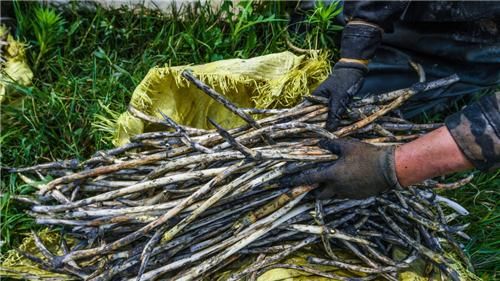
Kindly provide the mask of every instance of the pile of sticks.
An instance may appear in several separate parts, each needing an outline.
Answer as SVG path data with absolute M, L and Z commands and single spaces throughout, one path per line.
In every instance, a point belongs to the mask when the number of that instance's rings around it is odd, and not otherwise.
M 145 133 L 132 137 L 131 142 L 121 147 L 99 152 L 85 161 L 67 160 L 11 170 L 35 186 L 34 176 L 56 178 L 38 187 L 38 198 L 16 197 L 33 205 L 30 212 L 38 224 L 62 227 L 65 233 L 80 242 L 70 248 L 62 238 L 63 255 L 56 255 L 48 250 L 39 237 L 35 235 L 36 244 L 44 258 L 39 258 L 32 253 L 21 252 L 47 270 L 68 274 L 83 280 L 210 280 L 237 260 L 256 257 L 253 263 L 232 274 L 228 280 L 253 280 L 266 270 L 279 267 L 294 269 L 338 280 L 372 280 L 377 277 L 393 280 L 417 258 L 422 258 L 435 265 L 435 269 L 458 281 L 458 275 L 450 266 L 443 253 L 451 248 L 466 260 L 455 238 L 459 236 L 467 238 L 464 225 L 450 226 L 450 221 L 468 212 L 455 202 L 435 194 L 429 188 L 439 184 L 428 180 L 420 186 L 391 191 L 376 197 L 359 200 L 340 199 L 318 200 L 314 195 L 317 185 L 288 186 L 280 185 L 280 179 L 325 161 L 334 161 L 338 157 L 317 146 L 318 140 L 324 138 L 352 137 L 377 145 L 392 145 L 411 140 L 443 124 L 413 124 L 398 116 L 397 108 L 412 96 L 420 92 L 446 86 L 458 80 L 456 76 L 430 82 L 421 82 L 409 88 L 354 101 L 345 115 L 338 130 L 330 133 L 323 128 L 328 109 L 324 98 L 314 97 L 291 109 L 264 110 L 239 108 L 186 71 L 182 76 L 245 121 L 246 125 L 228 131 L 210 120 L 216 130 L 202 130 L 179 125 L 167 116 L 159 118 L 148 115 L 134 108 L 129 108 L 130 113 L 148 123 L 164 126 L 166 131 Z M 320 245 L 324 252 L 309 258 L 310 267 L 279 263 L 286 257 L 302 248 Z M 329 265 L 359 274 L 358 278 L 349 278 L 318 270 L 313 264 Z M 392 250 L 403 249 L 407 255 L 404 259 L 393 259 Z M 340 260 L 338 250 L 350 253 L 354 259 Z M 453 187 L 466 183 L 470 178 L 452 185 L 440 184 L 441 187 Z M 255 121 L 254 114 L 265 114 L 264 118 Z

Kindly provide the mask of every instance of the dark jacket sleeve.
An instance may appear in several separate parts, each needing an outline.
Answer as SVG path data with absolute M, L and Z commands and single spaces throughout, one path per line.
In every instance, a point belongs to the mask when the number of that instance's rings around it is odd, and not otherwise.
M 476 168 L 485 171 L 493 171 L 500 168 L 500 92 L 496 92 L 496 94 L 482 97 L 479 101 L 468 106 L 465 109 L 450 116 L 444 121 L 454 139 L 465 155 Z
M 401 17 L 411 1 L 345 1 L 344 8 L 344 15 L 346 22 L 353 20 L 361 20 L 378 25 L 387 32 L 391 32 L 393 27 L 393 23 Z
M 392 31 L 393 23 L 400 18 L 406 7 L 409 1 L 379 2 L 381 1 L 346 1 L 344 5 L 344 16 L 347 23 L 342 34 L 341 47 L 340 54 L 341 58 L 368 60 L 372 59 L 376 50 L 382 41 L 382 35 L 383 31 Z M 356 24 L 353 20 L 359 21 Z

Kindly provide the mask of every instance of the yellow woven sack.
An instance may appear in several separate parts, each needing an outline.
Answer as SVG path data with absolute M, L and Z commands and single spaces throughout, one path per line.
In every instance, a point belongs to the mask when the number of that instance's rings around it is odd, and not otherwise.
M 182 71 L 189 69 L 200 79 L 225 96 L 240 107 L 245 108 L 280 108 L 293 106 L 327 77 L 330 68 L 326 53 L 307 56 L 297 56 L 290 52 L 283 52 L 247 59 L 231 59 L 193 66 L 157 67 L 151 69 L 135 90 L 131 99 L 130 105 L 149 115 L 161 118 L 160 111 L 172 118 L 178 123 L 198 128 L 212 128 L 206 119 L 209 117 L 226 128 L 232 128 L 243 124 L 242 120 L 181 77 Z M 142 121 L 125 112 L 119 116 L 114 128 L 113 142 L 117 147 L 127 142 L 132 135 L 156 129 L 151 127 L 146 127 Z

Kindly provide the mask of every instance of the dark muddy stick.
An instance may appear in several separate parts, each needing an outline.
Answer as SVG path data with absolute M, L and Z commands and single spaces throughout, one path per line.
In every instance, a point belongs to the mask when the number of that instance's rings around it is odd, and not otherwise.
M 12 173 L 16 173 L 29 172 L 37 170 L 42 170 L 63 169 L 77 169 L 79 166 L 79 161 L 76 159 L 70 159 L 72 160 L 67 160 L 52 162 L 40 164 L 34 166 L 22 168 L 11 168 L 7 170 L 8 172 Z
M 83 161 L 80 165 L 80 167 L 87 167 L 92 165 L 112 163 L 115 159 L 113 158 L 130 150 L 141 148 L 145 146 L 145 145 L 141 143 L 132 142 L 119 147 L 107 150 L 101 151 L 96 152 L 90 159 Z
M 470 260 L 466 254 L 465 254 L 464 250 L 455 240 L 449 233 L 444 233 L 446 241 L 454 250 L 454 252 L 458 254 L 458 255 L 469 271 L 474 272 L 474 268 Z M 438 219 L 441 223 L 446 224 L 446 219 L 443 211 L 440 205 L 436 205 L 437 215 L 438 213 Z
M 34 255 L 19 249 L 15 249 L 20 255 L 35 263 L 43 269 L 49 271 L 66 275 L 71 274 L 69 275 L 74 275 L 78 277 L 83 280 L 85 280 L 85 279 L 88 275 L 81 273 L 78 271 L 68 270 L 68 268 L 66 267 L 61 268 L 56 268 L 51 264 Z M 32 274 L 32 277 L 37 277 L 36 275 L 34 276 Z M 63 280 L 67 280 L 66 276 Z M 29 280 L 33 280 L 30 278 L 26 279 Z
M 155 232 L 151 238 L 146 244 L 141 254 L 140 260 L 141 260 L 140 266 L 137 275 L 137 281 L 141 281 L 142 276 L 146 269 L 146 267 L 152 254 L 152 250 L 161 239 L 163 233 L 167 230 L 167 226 L 164 225 L 155 231 Z
M 182 76 L 192 83 L 210 97 L 220 103 L 230 111 L 238 116 L 244 120 L 254 128 L 262 128 L 253 118 L 223 96 L 194 76 L 191 72 L 186 70 L 182 72 Z
M 48 260 L 51 267 L 56 268 L 57 268 L 56 263 L 56 256 L 47 249 L 38 235 L 33 231 L 32 230 L 32 235 L 34 239 L 35 245 L 40 251 L 43 256 Z M 68 264 L 69 265 L 65 265 L 62 267 L 63 271 L 63 272 L 73 274 L 83 279 L 87 277 L 87 275 L 83 271 Z
M 249 244 L 291 218 L 307 210 L 307 209 L 300 206 L 292 210 L 302 199 L 307 193 L 305 193 L 290 202 L 279 210 L 268 216 L 244 230 L 232 238 L 225 240 L 225 244 L 232 245 L 220 253 L 212 257 L 205 260 L 200 264 L 192 268 L 182 276 L 177 276 L 175 280 L 183 281 L 192 280 L 203 274 L 218 265 L 224 260 Z M 167 270 L 171 270 L 185 263 L 186 261 L 179 261 L 169 265 L 164 266 L 150 272 L 148 276 L 150 278 L 154 278 Z M 187 261 L 197 258 L 203 254 L 214 252 L 210 247 L 196 255 L 196 254 L 190 257 Z M 221 248 L 221 244 L 215 246 Z
M 199 143 L 192 140 L 183 127 L 178 124 L 172 119 L 163 113 L 163 112 L 159 111 L 159 112 L 162 116 L 167 124 L 174 128 L 177 132 L 181 134 L 181 141 L 187 146 L 189 146 L 193 148 L 193 149 L 202 153 L 208 154 L 213 153 L 213 150 L 206 147 Z
M 362 261 L 369 266 L 375 269 L 380 270 L 381 270 L 382 266 L 373 261 L 365 255 L 354 245 L 348 241 L 344 240 L 340 241 L 356 256 Z M 390 281 L 397 281 L 399 280 L 393 277 L 389 274 L 384 272 L 385 273 L 381 273 L 381 276 Z M 407 267 L 410 265 L 404 265 Z M 400 267 L 395 267 L 399 269 Z
M 460 281 L 459 275 L 455 270 L 451 269 L 447 266 L 448 262 L 443 256 L 433 251 L 422 245 L 413 239 L 402 230 L 390 217 L 385 214 L 384 209 L 378 207 L 377 209 L 389 226 L 398 236 L 406 242 L 439 267 L 454 281 Z
M 387 265 L 392 266 L 396 266 L 397 264 L 395 261 L 383 254 L 379 252 L 372 247 L 365 245 L 360 245 L 360 247 L 364 249 L 368 254 L 376 259 L 381 262 Z
M 419 223 L 424 226 L 430 229 L 437 231 L 449 231 L 449 228 L 445 225 L 440 224 L 439 222 L 433 221 L 430 220 L 423 217 L 408 209 L 406 209 L 395 204 L 391 202 L 381 198 L 377 198 L 376 200 L 381 203 L 385 206 L 405 216 L 405 218 L 408 218 L 414 221 Z
M 182 76 L 192 83 L 210 97 L 215 100 L 221 104 L 230 111 L 235 114 L 241 118 L 253 127 L 257 129 L 262 127 L 256 122 L 251 115 L 246 113 L 231 102 L 223 96 L 197 78 L 189 71 L 183 71 Z M 262 135 L 269 144 L 273 144 L 275 142 L 267 135 Z
M 128 112 L 132 114 L 135 117 L 153 124 L 160 125 L 165 126 L 163 127 L 172 128 L 173 130 L 172 124 L 158 118 L 151 116 L 148 115 L 144 113 L 132 106 L 128 106 Z M 203 135 L 209 132 L 209 131 L 201 129 L 194 128 L 183 126 L 181 126 L 185 132 L 186 131 L 189 135 L 196 136 Z
M 208 120 L 216 129 L 219 134 L 235 149 L 239 151 L 244 155 L 249 158 L 253 160 L 259 160 L 261 155 L 258 151 L 256 152 L 246 147 L 242 144 L 237 141 L 233 136 L 213 120 L 209 118 L 208 119 Z
M 286 257 L 304 247 L 318 241 L 318 237 L 312 236 L 301 241 L 297 243 L 285 250 L 279 253 L 272 256 L 267 257 L 262 261 L 253 264 L 241 271 L 230 276 L 226 281 L 234 281 L 239 280 L 251 273 L 257 271 L 278 261 Z
M 327 254 L 333 259 L 337 259 L 339 258 L 335 255 L 330 242 L 329 238 L 325 233 L 329 232 L 328 231 L 325 225 L 325 213 L 323 207 L 322 201 L 316 198 L 315 203 L 315 210 L 313 215 L 314 219 L 319 226 L 323 228 L 323 233 L 320 235 L 323 246 Z

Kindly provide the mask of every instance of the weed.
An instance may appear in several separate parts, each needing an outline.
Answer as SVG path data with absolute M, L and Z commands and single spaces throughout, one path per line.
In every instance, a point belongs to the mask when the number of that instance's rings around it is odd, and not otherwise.
M 314 42 L 314 48 L 320 48 L 324 46 L 335 45 L 336 34 L 343 29 L 343 26 L 338 24 L 335 19 L 342 11 L 342 7 L 338 1 L 331 1 L 330 3 L 326 3 L 322 1 L 316 1 L 316 8 L 309 13 L 307 17 L 307 23 L 312 26 L 312 30 L 308 34 L 308 41 Z

